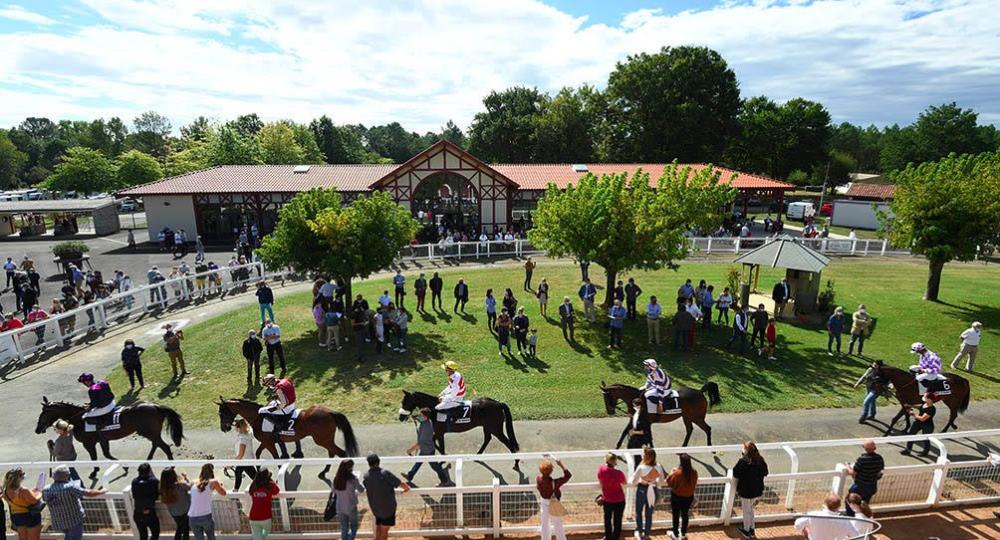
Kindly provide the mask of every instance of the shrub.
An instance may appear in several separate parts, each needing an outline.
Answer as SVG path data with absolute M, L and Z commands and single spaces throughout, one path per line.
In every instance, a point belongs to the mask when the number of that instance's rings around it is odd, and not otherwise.
M 835 294 L 834 283 L 832 280 L 828 280 L 824 289 L 817 297 L 819 313 L 828 314 L 832 312 L 835 306 Z
M 727 284 L 734 299 L 738 302 L 739 300 L 740 291 L 739 284 L 740 284 L 741 272 L 739 268 L 735 266 L 728 266 L 726 273 Z
M 54 255 L 61 259 L 72 259 L 79 258 L 84 253 L 89 252 L 89 248 L 85 243 L 78 241 L 69 241 L 56 244 L 51 248 Z

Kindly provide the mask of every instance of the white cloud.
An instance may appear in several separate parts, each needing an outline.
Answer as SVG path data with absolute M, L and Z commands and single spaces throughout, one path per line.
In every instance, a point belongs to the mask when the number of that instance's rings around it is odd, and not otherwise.
M 14 124 L 30 114 L 56 117 L 131 116 L 150 108 L 170 116 L 176 127 L 198 115 L 226 118 L 254 110 L 267 118 L 291 118 L 302 121 L 327 113 L 338 122 L 374 124 L 398 120 L 410 130 L 434 130 L 449 119 L 467 126 L 487 92 L 520 83 L 550 91 L 586 83 L 603 86 L 615 63 L 630 54 L 655 51 L 665 45 L 699 44 L 717 49 L 736 71 L 744 96 L 766 94 L 779 100 L 799 96 L 824 102 L 838 120 L 881 123 L 908 122 L 927 105 L 953 100 L 980 111 L 982 121 L 997 121 L 1000 115 L 995 89 L 1000 86 L 1000 41 L 992 24 L 992 0 L 755 2 L 727 2 L 712 9 L 667 15 L 657 9 L 629 12 L 618 25 L 592 24 L 534 0 L 497 2 L 449 0 L 312 3 L 287 0 L 234 0 L 192 1 L 82 0 L 103 22 L 61 33 L 29 30 L 0 35 L 0 99 L 0 125 Z
M 34 24 L 47 25 L 53 24 L 57 21 L 43 15 L 33 12 L 27 10 L 21 6 L 12 4 L 0 8 L 0 18 L 4 18 L 12 20 Z

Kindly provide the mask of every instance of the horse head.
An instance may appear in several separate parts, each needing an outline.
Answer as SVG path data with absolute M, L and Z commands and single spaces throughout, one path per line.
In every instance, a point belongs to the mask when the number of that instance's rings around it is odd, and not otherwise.
M 403 393 L 403 397 L 399 411 L 399 421 L 402 422 L 406 421 L 412 414 L 415 408 L 414 395 L 409 392 L 404 390 Z
M 222 432 L 227 433 L 231 430 L 236 418 L 236 414 L 233 412 L 224 398 L 220 395 L 218 404 L 219 408 L 218 412 L 220 420 L 220 429 Z
M 601 389 L 607 415 L 612 416 L 615 414 L 618 397 L 611 392 L 611 387 L 607 387 L 602 380 Z
M 52 402 L 51 404 L 47 398 L 43 396 L 41 404 L 42 409 L 37 422 L 35 430 L 35 434 L 42 434 L 57 421 L 61 419 L 61 415 Z

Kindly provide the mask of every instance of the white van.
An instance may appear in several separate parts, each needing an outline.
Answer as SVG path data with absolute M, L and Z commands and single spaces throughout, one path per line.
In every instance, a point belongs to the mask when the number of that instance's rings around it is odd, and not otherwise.
M 806 218 L 811 217 L 815 215 L 815 208 L 811 202 L 799 201 L 801 202 L 793 202 L 788 205 L 786 216 L 789 220 L 794 220 L 805 221 Z

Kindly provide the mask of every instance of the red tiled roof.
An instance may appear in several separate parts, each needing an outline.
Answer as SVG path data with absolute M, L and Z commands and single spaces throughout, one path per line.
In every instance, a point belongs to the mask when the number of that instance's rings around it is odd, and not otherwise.
M 122 196 L 171 195 L 206 193 L 254 193 L 267 192 L 294 193 L 318 187 L 335 188 L 343 192 L 367 192 L 371 184 L 393 172 L 399 165 L 360 165 L 312 165 L 307 173 L 293 173 L 293 165 L 249 165 L 219 166 L 165 179 L 117 192 Z M 586 173 L 574 171 L 572 164 L 497 164 L 490 167 L 519 185 L 521 190 L 543 190 L 551 182 L 561 189 L 580 180 Z M 760 176 L 742 173 L 729 169 L 716 167 L 726 182 L 736 173 L 732 186 L 741 189 L 764 189 L 793 190 L 793 185 Z M 641 168 L 655 179 L 668 164 L 587 164 L 588 172 L 598 175 L 626 172 L 631 173 Z M 691 169 L 699 170 L 708 166 L 704 164 L 690 164 Z
M 862 183 L 854 182 L 845 194 L 850 198 L 881 200 L 890 200 L 894 198 L 895 184 L 876 184 Z

